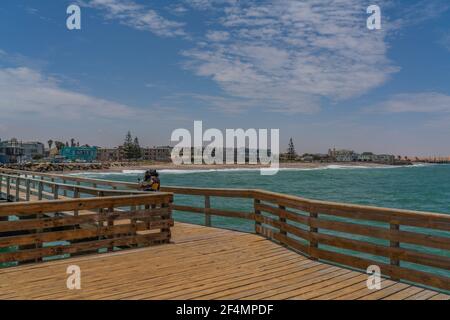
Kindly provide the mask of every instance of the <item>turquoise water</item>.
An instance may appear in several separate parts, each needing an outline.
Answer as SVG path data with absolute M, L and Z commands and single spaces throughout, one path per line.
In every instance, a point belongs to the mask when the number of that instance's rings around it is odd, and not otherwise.
M 160 170 L 160 176 L 163 185 L 226 188 L 257 188 L 315 199 L 405 209 L 445 213 L 450 214 L 450 165 L 420 165 L 416 166 L 371 168 L 357 168 L 330 166 L 323 169 L 288 169 L 282 170 L 275 176 L 261 176 L 258 170 L 223 170 L 205 171 L 199 170 L 191 172 L 182 170 Z M 104 179 L 134 182 L 143 174 L 139 171 L 128 171 L 124 173 L 102 174 L 87 174 L 87 176 Z

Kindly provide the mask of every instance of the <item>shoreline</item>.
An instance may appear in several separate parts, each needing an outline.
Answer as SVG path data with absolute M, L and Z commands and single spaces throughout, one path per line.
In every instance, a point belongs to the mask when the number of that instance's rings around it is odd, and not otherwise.
M 242 165 L 234 164 L 216 164 L 212 165 L 200 164 L 196 165 L 192 164 L 176 165 L 170 162 L 138 163 L 134 162 L 128 163 L 121 162 L 119 163 L 81 163 L 59 164 L 38 164 L 15 168 L 11 166 L 4 166 L 6 168 L 21 170 L 60 174 L 93 173 L 122 173 L 128 171 L 143 171 L 153 169 L 163 171 L 205 171 L 234 170 L 259 170 L 263 168 L 270 168 L 270 166 L 257 164 L 257 165 L 246 164 Z M 298 170 L 341 169 L 390 168 L 408 167 L 430 165 L 429 163 L 416 162 L 407 164 L 387 164 L 368 162 L 284 162 L 279 164 L 279 170 L 285 170 L 289 169 Z
M 157 163 L 153 164 L 131 166 L 113 167 L 108 169 L 80 170 L 69 171 L 72 173 L 87 173 L 91 172 L 94 173 L 98 172 L 109 173 L 120 173 L 124 171 L 142 171 L 151 169 L 160 170 L 182 170 L 189 171 L 202 170 L 206 171 L 211 170 L 258 170 L 264 168 L 268 168 L 268 166 L 258 165 L 253 165 L 245 164 L 247 165 L 225 164 L 207 165 L 203 164 L 199 165 L 175 165 L 171 163 Z M 372 163 L 339 162 L 331 162 L 327 163 L 279 163 L 279 169 L 304 169 L 308 170 L 315 169 L 319 169 L 336 166 L 337 167 L 360 168 L 389 168 L 402 167 L 402 165 L 395 165 Z M 64 171 L 66 174 L 68 171 Z

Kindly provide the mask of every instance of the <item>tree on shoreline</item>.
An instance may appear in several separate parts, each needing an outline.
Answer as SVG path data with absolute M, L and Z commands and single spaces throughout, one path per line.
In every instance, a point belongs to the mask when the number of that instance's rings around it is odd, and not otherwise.
M 289 141 L 288 149 L 286 155 L 288 160 L 295 160 L 295 159 L 297 156 L 293 142 L 292 136 Z
M 142 156 L 141 148 L 139 142 L 138 137 L 135 137 L 133 145 L 134 157 L 134 159 L 140 159 Z
M 142 154 L 139 142 L 139 140 L 136 136 L 133 141 L 133 139 L 130 131 L 128 131 L 126 135 L 125 140 L 123 146 L 124 155 L 125 159 L 130 160 L 136 160 L 142 157 Z
M 55 141 L 55 145 L 58 151 L 60 151 L 65 145 L 63 142 L 59 141 Z

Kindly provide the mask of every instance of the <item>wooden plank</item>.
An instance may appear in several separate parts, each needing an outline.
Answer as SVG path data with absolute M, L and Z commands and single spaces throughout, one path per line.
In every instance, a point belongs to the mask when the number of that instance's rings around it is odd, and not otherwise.
M 327 220 L 315 218 L 310 218 L 310 225 L 317 228 L 322 228 L 330 230 L 360 235 L 382 239 L 399 242 L 402 242 L 421 245 L 427 247 L 450 250 L 450 238 L 426 234 L 417 233 L 406 231 L 391 230 L 389 229 L 372 226 L 362 225 L 358 224 Z
M 78 210 L 88 210 L 111 206 L 115 207 L 128 206 L 147 204 L 167 203 L 172 201 L 172 195 L 167 193 L 155 193 L 153 194 L 141 195 L 108 197 L 98 198 L 59 200 L 33 202 L 8 204 L 0 204 L 0 216 L 21 215 L 28 215 L 37 212 L 47 213 L 48 212 L 54 212 Z
M 78 216 L 67 217 L 67 216 L 50 218 L 32 219 L 0 222 L 0 232 L 29 230 L 41 228 L 50 228 L 61 227 L 86 223 L 95 223 L 108 220 L 106 219 L 121 220 L 134 218 L 135 219 L 141 219 L 146 221 L 159 220 L 161 216 L 166 217 L 169 213 L 168 208 L 160 208 L 158 209 L 152 209 L 148 211 L 122 212 L 116 212 L 108 213 L 107 217 L 102 215 L 94 214 L 89 214 Z
M 404 261 L 430 266 L 447 270 L 450 270 L 450 259 L 449 257 L 415 251 L 403 248 L 393 247 L 389 247 L 358 240 L 349 239 L 332 235 L 324 234 L 314 234 L 313 238 L 320 243 L 331 246 L 380 256 L 384 257 L 393 258 Z
M 134 233 L 138 231 L 157 229 L 169 227 L 173 224 L 173 220 L 168 219 L 166 220 L 136 223 L 135 225 L 128 224 L 126 225 L 121 225 L 102 227 L 97 226 L 93 229 L 82 229 L 36 233 L 24 235 L 4 237 L 0 237 L 0 248 L 3 247 L 20 246 L 39 243 L 59 241 L 68 241 L 103 236 L 107 236 L 130 233 Z M 0 253 L 1 256 L 4 253 Z
M 50 246 L 36 249 L 22 250 L 14 252 L 2 253 L 0 255 L 0 262 L 20 261 L 66 254 L 74 254 L 86 251 L 90 251 L 115 246 L 128 246 L 141 244 L 148 245 L 156 241 L 168 240 L 168 233 L 152 233 L 154 234 L 137 235 L 125 237 L 102 240 L 84 242 L 67 245 Z
M 345 254 L 315 248 L 311 248 L 311 251 L 315 251 L 316 256 L 321 259 L 348 266 L 364 270 L 366 270 L 369 265 L 376 265 L 380 267 L 382 274 L 413 282 L 427 285 L 445 290 L 450 290 L 450 281 L 448 277 L 441 276 L 407 268 L 403 268 L 382 263 Z
M 405 225 L 415 226 L 427 228 L 433 228 L 450 231 L 450 216 L 445 214 L 407 210 L 367 206 L 315 200 L 307 199 L 296 196 L 276 193 L 263 190 L 254 190 L 254 197 L 264 201 L 269 201 L 277 204 L 307 212 L 314 211 L 323 214 L 335 215 L 357 219 L 380 221 L 388 223 L 395 223 Z
M 159 246 L 72 258 L 0 270 L 0 299 L 128 299 L 132 298 L 155 299 L 182 297 L 192 299 L 207 297 L 214 299 L 223 299 L 262 298 L 279 293 L 296 290 L 304 297 L 311 298 L 317 293 L 334 292 L 348 288 L 352 285 L 351 279 L 359 278 L 360 284 L 365 286 L 364 274 L 308 260 L 292 251 L 277 245 L 256 235 L 177 223 L 173 229 L 175 243 L 167 246 Z M 68 264 L 78 264 L 83 271 L 82 280 L 83 290 L 67 290 L 65 283 L 67 278 L 66 269 Z M 198 241 L 183 241 L 197 236 Z M 367 288 L 359 297 L 368 295 Z M 109 239 L 105 239 L 104 245 L 109 246 Z M 389 280 L 382 281 L 389 284 Z

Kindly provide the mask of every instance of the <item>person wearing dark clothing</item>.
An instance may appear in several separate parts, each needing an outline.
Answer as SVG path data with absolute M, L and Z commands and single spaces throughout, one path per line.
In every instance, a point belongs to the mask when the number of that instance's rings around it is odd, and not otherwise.
M 146 170 L 144 177 L 144 181 L 140 183 L 140 189 L 144 191 L 150 191 L 155 192 L 160 190 L 160 182 L 159 175 L 156 170 L 148 170 L 147 172 Z

